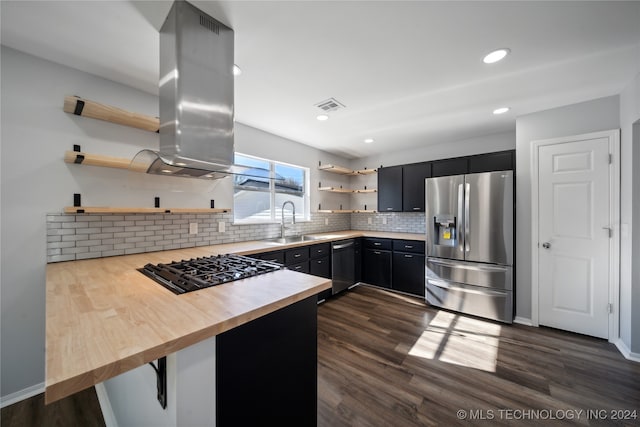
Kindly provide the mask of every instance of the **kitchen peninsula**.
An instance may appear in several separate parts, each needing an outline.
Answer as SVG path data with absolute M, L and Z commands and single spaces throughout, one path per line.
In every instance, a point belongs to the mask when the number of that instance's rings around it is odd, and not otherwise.
M 261 241 L 232 244 L 51 264 L 47 265 L 46 367 L 46 402 L 52 402 L 103 381 L 113 411 L 121 425 L 135 425 L 142 421 L 149 425 L 216 425 L 216 396 L 242 395 L 253 391 L 249 389 L 238 390 L 234 384 L 256 384 L 275 398 L 289 398 L 306 402 L 305 416 L 316 422 L 316 302 L 318 293 L 330 288 L 331 280 L 287 270 L 280 270 L 181 295 L 175 295 L 136 270 L 148 263 L 165 263 L 175 260 L 230 253 L 248 253 L 266 249 Z M 156 400 L 156 373 L 146 364 L 166 356 L 166 411 Z M 227 407 L 226 418 L 244 416 L 235 412 L 236 402 L 219 404 L 218 412 Z M 261 414 L 245 410 L 243 415 L 257 417 Z M 234 390 L 220 390 L 220 381 Z M 266 384 L 276 374 L 278 382 Z M 289 383 L 299 387 L 282 390 Z M 217 425 L 223 425 L 219 412 Z

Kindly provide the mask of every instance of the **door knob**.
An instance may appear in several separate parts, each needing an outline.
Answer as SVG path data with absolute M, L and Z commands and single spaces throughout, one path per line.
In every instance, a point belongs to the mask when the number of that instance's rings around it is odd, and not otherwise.
M 548 249 L 552 246 L 551 245 L 549 242 L 544 242 L 542 245 L 543 248 Z

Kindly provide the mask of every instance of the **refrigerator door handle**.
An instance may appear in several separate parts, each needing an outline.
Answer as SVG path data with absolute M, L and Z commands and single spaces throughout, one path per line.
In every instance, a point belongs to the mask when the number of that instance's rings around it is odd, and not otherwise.
M 470 213 L 469 209 L 470 203 L 470 183 L 465 183 L 464 210 L 465 208 L 464 227 L 464 237 L 465 253 L 470 251 L 469 239 L 470 229 L 469 223 L 470 219 Z
M 502 272 L 507 271 L 507 267 L 500 266 L 480 265 L 474 265 L 464 264 L 442 260 L 440 259 L 437 260 L 430 257 L 427 261 L 432 264 L 445 266 L 448 267 L 454 267 L 460 269 L 475 271 L 494 272 Z
M 463 209 L 464 193 L 463 184 L 458 184 L 458 204 L 457 202 L 458 209 L 458 216 L 456 226 L 456 237 L 458 240 L 458 248 L 460 252 L 464 251 L 464 241 L 462 231 L 463 224 L 465 221 Z
M 481 290 L 471 289 L 464 287 L 453 286 L 443 281 L 428 279 L 427 283 L 434 286 L 448 290 L 466 292 L 464 293 L 478 294 L 492 296 L 507 296 L 508 292 L 489 290 L 485 289 Z

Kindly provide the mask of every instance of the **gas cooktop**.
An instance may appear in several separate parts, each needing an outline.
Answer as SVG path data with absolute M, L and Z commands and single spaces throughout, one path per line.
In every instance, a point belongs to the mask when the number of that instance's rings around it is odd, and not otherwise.
M 282 264 L 231 254 L 226 254 L 180 261 L 167 264 L 147 264 L 138 270 L 176 294 L 181 294 L 229 282 L 283 269 Z

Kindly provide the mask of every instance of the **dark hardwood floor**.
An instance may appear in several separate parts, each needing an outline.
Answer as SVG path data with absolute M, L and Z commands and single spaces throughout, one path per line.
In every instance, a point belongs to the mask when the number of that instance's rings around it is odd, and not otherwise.
M 0 427 L 104 427 L 105 425 L 95 390 L 93 387 L 48 405 L 44 406 L 44 394 L 40 394 L 1 409 Z
M 419 299 L 392 293 L 366 286 L 359 286 L 319 306 L 318 324 L 319 380 L 318 426 L 418 426 L 472 424 L 550 425 L 561 424 L 602 425 L 640 425 L 640 364 L 628 361 L 607 341 L 546 328 L 535 328 L 518 325 L 510 326 L 429 308 Z
M 429 308 L 422 300 L 366 286 L 359 286 L 319 305 L 318 313 L 318 427 L 358 426 L 446 426 L 459 424 L 490 425 L 640 425 L 640 364 L 625 360 L 614 346 L 607 341 L 546 328 L 534 328 L 518 325 L 510 326 Z M 43 394 L 1 409 L 1 427 L 83 426 L 104 426 L 95 392 L 93 388 L 47 406 L 43 405 Z

